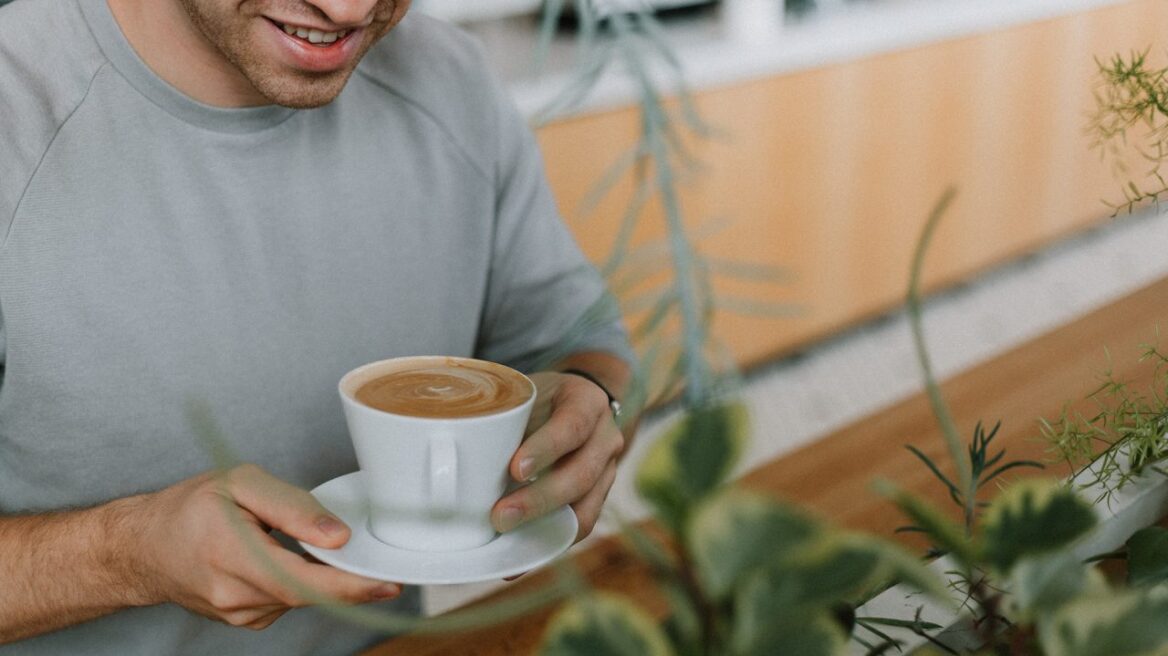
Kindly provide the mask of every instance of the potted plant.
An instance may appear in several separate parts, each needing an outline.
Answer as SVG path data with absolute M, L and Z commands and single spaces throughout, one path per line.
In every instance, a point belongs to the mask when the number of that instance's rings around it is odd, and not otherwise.
M 659 542 L 634 528 L 626 529 L 630 545 L 650 564 L 671 606 L 663 623 L 619 597 L 586 594 L 561 610 L 549 627 L 542 654 L 843 654 L 848 633 L 858 622 L 883 640 L 862 642 L 868 653 L 884 653 L 900 644 L 881 627 L 902 629 L 921 637 L 927 649 L 948 653 L 1029 654 L 1142 654 L 1168 651 L 1167 596 L 1160 587 L 1168 573 L 1168 531 L 1153 526 L 1136 531 L 1117 552 L 1090 555 L 1090 535 L 1099 522 L 1100 484 L 1110 490 L 1151 470 L 1168 454 L 1161 439 L 1168 419 L 1168 384 L 1153 400 L 1120 396 L 1115 408 L 1076 428 L 1069 420 L 1048 427 L 1051 439 L 1079 456 L 1102 422 L 1117 429 L 1116 439 L 1077 478 L 1011 483 L 989 503 L 978 498 L 983 486 L 1016 467 L 1042 466 L 1033 462 L 1004 460 L 1005 452 L 990 449 L 995 430 L 976 424 L 969 442 L 962 442 L 932 373 L 921 327 L 920 271 L 931 236 L 954 194 L 947 191 L 926 222 L 909 277 L 908 306 L 925 386 L 958 476 L 953 481 L 922 453 L 916 452 L 960 508 L 960 523 L 918 498 L 885 484 L 884 490 L 945 558 L 928 571 L 897 547 L 874 538 L 830 529 L 797 509 L 728 487 L 726 479 L 745 438 L 743 412 L 700 356 L 706 335 L 698 313 L 686 316 L 687 304 L 702 306 L 704 284 L 685 286 L 694 254 L 672 192 L 666 124 L 668 113 L 644 61 L 624 61 L 641 89 L 643 137 L 638 151 L 658 177 L 651 185 L 663 196 L 678 283 L 670 292 L 682 315 L 685 381 L 685 416 L 652 447 L 637 471 L 637 487 L 669 537 Z M 1095 126 L 1106 142 L 1137 122 L 1145 122 L 1158 140 L 1156 154 L 1163 153 L 1168 89 L 1163 72 L 1148 72 L 1141 56 L 1100 67 L 1113 94 L 1102 96 Z M 925 621 L 919 613 L 906 617 L 871 617 L 852 609 L 894 579 L 924 591 L 966 625 L 964 634 L 934 635 L 950 625 Z M 614 14 L 605 19 L 616 51 L 637 52 L 629 40 L 655 38 L 650 16 Z M 1118 556 L 1127 558 L 1127 579 L 1109 582 L 1094 566 L 1099 559 Z M 1163 194 L 1163 178 L 1153 175 L 1162 185 L 1149 192 L 1132 185 L 1125 207 Z M 691 115 L 682 90 L 682 120 L 700 130 L 704 127 Z M 596 79 L 601 65 L 593 59 L 582 86 Z M 1157 350 L 1148 355 L 1166 361 Z

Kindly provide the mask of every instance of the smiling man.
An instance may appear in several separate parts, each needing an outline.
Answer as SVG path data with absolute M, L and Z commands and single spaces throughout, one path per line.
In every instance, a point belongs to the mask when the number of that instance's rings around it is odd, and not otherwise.
M 410 0 L 373 0 L 310 2 L 293 0 L 247 1 L 170 0 L 150 3 L 137 0 L 110 0 L 109 4 L 124 34 L 157 74 L 190 97 L 217 106 L 249 106 L 273 103 L 296 108 L 310 108 L 328 104 L 339 94 L 366 53 L 405 16 Z
M 578 514 L 581 538 L 591 531 L 612 482 L 624 441 L 609 408 L 628 380 L 627 347 L 618 317 L 587 313 L 604 288 L 560 223 L 533 139 L 469 41 L 448 25 L 408 12 L 403 0 L 18 0 L 0 9 L 0 541 L 0 654 L 340 654 L 357 652 L 379 636 L 310 607 L 302 594 L 264 565 L 267 559 L 341 603 L 385 602 L 407 611 L 417 607 L 414 591 L 336 570 L 282 548 L 272 531 L 327 548 L 343 545 L 353 533 L 304 491 L 357 468 L 335 391 L 340 375 L 362 363 L 412 353 L 475 356 L 533 371 L 540 398 L 527 437 L 511 461 L 511 476 L 528 484 L 498 501 L 491 519 L 504 532 L 569 503 Z M 241 464 L 214 477 L 213 460 L 186 412 L 192 400 L 208 408 Z

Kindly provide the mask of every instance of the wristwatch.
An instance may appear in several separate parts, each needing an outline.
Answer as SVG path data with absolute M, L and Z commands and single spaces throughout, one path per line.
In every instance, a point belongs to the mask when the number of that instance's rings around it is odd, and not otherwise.
M 621 415 L 622 410 L 622 406 L 619 400 L 611 393 L 607 387 L 591 374 L 585 371 L 578 369 L 570 368 L 559 371 L 561 373 L 575 375 L 583 378 L 589 381 L 601 389 L 607 397 L 609 406 L 614 420 L 618 419 Z

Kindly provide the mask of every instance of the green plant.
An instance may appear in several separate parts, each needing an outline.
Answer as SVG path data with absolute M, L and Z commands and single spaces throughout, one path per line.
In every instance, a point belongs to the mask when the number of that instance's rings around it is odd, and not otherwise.
M 884 483 L 885 492 L 947 558 L 949 594 L 920 562 L 880 539 L 833 530 L 799 511 L 766 498 L 726 488 L 725 476 L 743 441 L 741 408 L 729 404 L 688 414 L 652 448 L 637 472 L 638 488 L 674 541 L 657 545 L 632 528 L 629 543 L 649 561 L 670 603 L 671 615 L 662 622 L 620 599 L 592 594 L 564 608 L 550 627 L 542 654 L 630 654 L 645 650 L 655 654 L 838 654 L 844 648 L 847 626 L 856 626 L 882 641 L 855 638 L 875 654 L 898 646 L 882 627 L 904 626 L 927 638 L 934 649 L 952 654 L 969 653 L 927 633 L 935 627 L 918 618 L 849 617 L 846 611 L 892 581 L 904 581 L 941 599 L 955 598 L 971 624 L 981 654 L 1157 654 L 1168 648 L 1168 625 L 1148 620 L 1168 604 L 1159 585 L 1168 580 L 1168 530 L 1147 528 L 1128 540 L 1129 577 L 1125 584 L 1110 583 L 1094 566 L 1095 559 L 1079 559 L 1071 548 L 1098 523 L 1093 505 L 1062 482 L 1034 480 L 1012 483 L 989 503 L 975 502 L 979 484 L 1029 462 L 1002 462 L 1004 452 L 988 455 L 993 433 L 978 426 L 969 445 L 949 444 L 969 482 L 954 485 L 931 460 L 918 453 L 964 513 L 956 522 L 920 498 Z M 920 363 L 938 418 L 950 416 L 921 346 Z M 910 281 L 910 305 L 916 339 L 923 345 L 918 292 L 920 257 Z M 950 196 L 943 198 L 921 238 L 921 254 Z
M 629 545 L 651 565 L 657 583 L 671 603 L 668 618 L 656 618 L 618 598 L 596 594 L 572 602 L 553 619 L 541 651 L 544 655 L 648 653 L 690 655 L 741 654 L 836 654 L 846 644 L 852 624 L 865 621 L 874 629 L 883 619 L 855 618 L 851 610 L 861 600 L 894 580 L 906 581 L 939 598 L 946 597 L 939 580 L 915 558 L 892 543 L 831 528 L 799 510 L 768 497 L 727 487 L 726 480 L 745 436 L 742 406 L 727 404 L 688 413 L 652 447 L 637 471 L 637 487 L 672 538 L 663 545 L 634 527 L 626 527 Z
M 687 415 L 651 449 L 637 473 L 637 487 L 672 538 L 667 544 L 656 543 L 635 529 L 625 529 L 631 545 L 650 563 L 671 605 L 663 623 L 619 598 L 591 594 L 565 607 L 551 625 L 543 650 L 544 654 L 832 654 L 841 651 L 847 626 L 858 627 L 881 641 L 855 638 L 874 655 L 900 646 L 882 627 L 906 627 L 946 653 L 963 653 L 928 633 L 935 628 L 919 618 L 854 617 L 846 611 L 892 580 L 904 580 L 945 599 L 933 576 L 894 547 L 873 538 L 834 531 L 791 507 L 726 488 L 725 480 L 744 441 L 742 409 L 722 396 L 703 393 L 709 371 L 698 362 L 707 314 L 692 310 L 708 306 L 707 284 L 693 277 L 694 250 L 689 244 L 676 204 L 663 134 L 672 134 L 659 94 L 636 57 L 630 65 L 641 87 L 645 137 L 632 156 L 607 178 L 636 163 L 644 180 L 647 163 L 656 167 L 658 191 L 664 195 L 678 283 L 654 313 L 660 321 L 672 302 L 682 309 L 684 367 L 675 372 L 688 383 Z M 1133 535 L 1123 552 L 1130 560 L 1128 586 L 1109 584 L 1089 560 L 1077 559 L 1070 549 L 1096 526 L 1095 509 L 1072 488 L 1056 482 L 1029 481 L 1010 485 L 990 503 L 977 500 L 981 487 L 1015 468 L 1042 466 L 1031 461 L 1004 461 L 1005 452 L 989 450 L 998 426 L 987 431 L 979 422 L 968 445 L 962 442 L 932 372 L 921 323 L 920 271 L 933 233 L 954 195 L 947 191 L 927 221 L 914 258 L 908 293 L 908 310 L 926 389 L 957 475 L 954 481 L 918 449 L 913 452 L 938 478 L 961 510 L 962 520 L 956 523 L 921 499 L 885 484 L 884 490 L 948 560 L 949 584 L 973 626 L 981 651 L 997 654 L 1157 654 L 1168 648 L 1168 630 L 1152 619 L 1166 603 L 1156 587 L 1168 571 L 1168 533 L 1152 527 Z M 1139 119 L 1160 132 L 1153 113 L 1164 108 L 1154 93 L 1164 74 L 1147 76 L 1142 59 L 1130 65 L 1115 64 L 1113 82 L 1142 79 L 1142 83 L 1102 98 L 1097 123 L 1106 143 Z M 604 53 L 624 47 L 622 39 L 641 34 L 660 52 L 649 16 L 609 16 L 616 35 L 587 60 L 577 95 L 597 80 L 607 62 Z M 636 216 L 652 186 L 640 185 L 628 216 Z M 1160 452 L 1144 451 L 1138 467 L 1156 466 Z M 1133 186 L 1128 207 L 1150 197 Z M 1149 420 L 1140 435 L 1152 435 L 1162 418 Z M 1156 100 L 1151 111 L 1140 107 L 1140 93 Z M 683 92 L 681 105 L 692 122 L 692 110 Z
M 1042 420 L 1042 435 L 1050 444 L 1049 450 L 1072 469 L 1077 471 L 1083 487 L 1090 487 L 1099 491 L 1098 503 L 1106 503 L 1128 483 L 1149 472 L 1166 475 L 1163 463 L 1168 457 L 1168 442 L 1163 438 L 1168 430 L 1168 356 L 1155 345 L 1144 345 L 1140 362 L 1151 368 L 1151 380 L 1146 386 L 1138 387 L 1129 382 L 1117 380 L 1110 371 L 1102 373 L 1102 383 L 1085 398 L 1095 407 L 1093 411 L 1086 413 L 1065 409 L 1060 417 L 1054 421 Z
M 1104 159 L 1110 160 L 1116 172 L 1129 179 L 1121 188 L 1124 198 L 1123 202 L 1107 203 L 1117 215 L 1122 210 L 1131 211 L 1147 202 L 1157 203 L 1168 190 L 1168 184 L 1160 172 L 1161 165 L 1168 157 L 1168 69 L 1151 66 L 1148 61 L 1148 51 L 1133 52 L 1126 58 L 1117 54 L 1107 61 L 1097 60 L 1098 80 L 1095 96 L 1096 107 L 1088 126 L 1088 132 L 1093 138 L 1092 145 Z M 1123 155 L 1131 147 L 1148 170 L 1136 173 L 1140 179 L 1131 179 L 1132 172 Z
M 1042 466 L 1029 460 L 1000 463 L 1004 450 L 987 459 L 989 444 L 998 427 L 986 433 L 979 422 L 968 448 L 969 459 L 960 458 L 956 430 L 930 367 L 924 341 L 918 289 L 924 252 L 951 196 L 946 194 L 928 221 L 918 243 L 908 293 L 909 314 L 927 391 L 959 472 L 968 467 L 962 479 L 969 487 L 954 485 L 922 452 L 913 451 L 946 487 L 952 500 L 963 509 L 964 521 L 956 524 L 917 498 L 891 488 L 887 490 L 902 509 L 952 562 L 951 583 L 963 596 L 980 649 L 992 654 L 1130 654 L 1161 653 L 1168 648 L 1168 632 L 1158 623 L 1145 621 L 1164 604 L 1156 586 L 1168 580 L 1168 531 L 1152 526 L 1132 535 L 1120 552 L 1080 560 L 1071 551 L 1076 542 L 1095 527 L 1097 520 L 1093 504 L 1065 482 L 1029 481 L 1011 484 L 989 504 L 974 503 L 979 485 L 1015 467 Z M 1153 404 L 1113 382 L 1101 388 L 1122 394 L 1125 402 L 1110 413 L 1100 413 L 1091 429 L 1076 431 L 1081 438 L 1100 430 L 1098 424 L 1120 425 L 1126 439 L 1134 440 L 1141 470 L 1157 458 L 1156 452 L 1139 451 L 1152 447 L 1148 433 L 1163 434 L 1163 428 L 1149 427 L 1143 416 Z M 1096 561 L 1117 555 L 1127 558 L 1128 576 L 1124 585 L 1111 585 L 1093 566 Z M 1064 422 L 1063 437 L 1075 432 Z M 1146 355 L 1164 361 L 1153 348 Z M 1129 469 L 1126 476 L 1139 476 L 1139 469 Z M 1064 447 L 1081 454 L 1082 445 Z M 1087 483 L 1098 490 L 1100 478 Z M 946 647 L 948 653 L 963 653 Z
M 700 255 L 683 219 L 677 189 L 678 171 L 693 167 L 682 131 L 701 137 L 709 134 L 680 83 L 675 106 L 666 102 L 651 71 L 653 58 L 678 75 L 681 68 L 662 40 L 653 16 L 643 11 L 596 16 L 588 3 L 576 3 L 581 20 L 581 56 L 578 83 L 567 90 L 561 107 L 581 98 L 615 60 L 629 73 L 639 93 L 642 137 L 604 176 L 590 198 L 593 204 L 624 174 L 634 175 L 635 190 L 605 270 L 618 294 L 662 267 L 673 274 L 665 288 L 626 301 L 625 312 L 647 309 L 646 318 L 633 328 L 634 338 L 650 344 L 641 369 L 642 399 L 654 396 L 646 390 L 656 378 L 659 399 L 680 391 L 686 412 L 677 424 L 655 443 L 637 471 L 637 488 L 672 537 L 663 545 L 634 527 L 624 527 L 629 544 L 652 565 L 658 584 L 671 602 L 671 613 L 663 625 L 620 598 L 591 594 L 566 606 L 552 624 L 542 651 L 546 654 L 712 654 L 833 653 L 846 641 L 851 622 L 864 623 L 879 635 L 880 618 L 853 618 L 844 610 L 893 578 L 910 580 L 940 596 L 944 591 L 915 558 L 887 543 L 831 529 L 800 511 L 767 498 L 727 489 L 725 484 L 745 442 L 745 409 L 731 399 L 732 370 L 711 346 L 707 325 L 716 304 L 710 278 L 716 274 L 771 278 L 781 273 L 754 266 L 719 261 Z M 650 196 L 659 199 L 666 219 L 666 242 L 631 248 L 628 240 Z M 548 36 L 563 2 L 547 3 L 544 36 Z M 737 302 L 753 311 L 790 312 L 789 308 Z M 677 317 L 681 334 L 676 340 L 664 332 L 670 317 Z M 654 376 L 663 361 L 665 376 Z M 929 624 L 908 622 L 924 631 Z

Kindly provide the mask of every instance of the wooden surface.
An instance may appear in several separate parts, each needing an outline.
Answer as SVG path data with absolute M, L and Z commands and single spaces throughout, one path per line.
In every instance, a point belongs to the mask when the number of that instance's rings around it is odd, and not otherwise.
M 1003 425 L 994 443 L 1008 449 L 1008 458 L 1045 459 L 1045 443 L 1037 440 L 1039 418 L 1057 419 L 1067 401 L 1080 401 L 1098 386 L 1100 373 L 1110 368 L 1116 379 L 1145 384 L 1151 373 L 1147 365 L 1136 363 L 1144 344 L 1155 342 L 1158 327 L 1168 328 L 1168 282 L 1168 278 L 1072 323 L 942 383 L 959 429 L 969 435 L 978 419 L 991 424 L 1001 419 Z M 748 474 L 740 484 L 798 503 L 838 526 L 892 538 L 894 529 L 905 522 L 894 508 L 871 491 L 871 481 L 881 477 L 949 507 L 942 488 L 903 445 L 913 444 L 941 463 L 948 461 L 925 396 L 918 395 L 873 415 Z M 433 636 L 408 636 L 394 639 L 369 652 L 367 656 L 501 656 L 533 653 L 550 610 L 501 625 L 468 633 Z M 573 555 L 576 562 L 596 586 L 632 597 L 660 618 L 666 610 L 648 572 L 614 539 L 608 537 Z M 522 579 L 502 596 L 546 583 L 551 573 L 543 572 Z M 1038 475 L 1063 477 L 1068 471 L 1053 467 Z M 911 537 L 894 537 L 915 548 L 923 546 Z M 1021 469 L 1018 476 L 1033 475 L 1029 469 Z
M 690 224 L 724 227 L 701 242 L 703 252 L 725 258 L 782 265 L 794 279 L 779 285 L 724 281 L 716 286 L 724 293 L 797 304 L 803 312 L 795 318 L 777 319 L 718 312 L 713 328 L 745 366 L 797 348 L 900 303 L 905 266 L 927 213 L 946 187 L 957 186 L 960 194 L 930 253 L 927 286 L 936 289 L 1108 217 L 1101 199 L 1120 199 L 1120 183 L 1090 148 L 1084 129 L 1094 102 L 1096 59 L 1148 49 L 1156 62 L 1168 48 L 1168 1 L 1132 0 L 1092 11 L 788 75 L 775 76 L 698 93 L 697 107 L 722 136 L 692 146 L 703 167 L 688 179 L 683 204 Z M 553 189 L 585 252 L 598 263 L 607 255 L 632 186 L 624 184 L 588 218 L 576 218 L 584 197 L 606 169 L 638 139 L 637 112 L 623 109 L 564 120 L 541 128 L 539 135 Z M 650 240 L 663 234 L 659 208 L 650 207 L 636 240 Z

